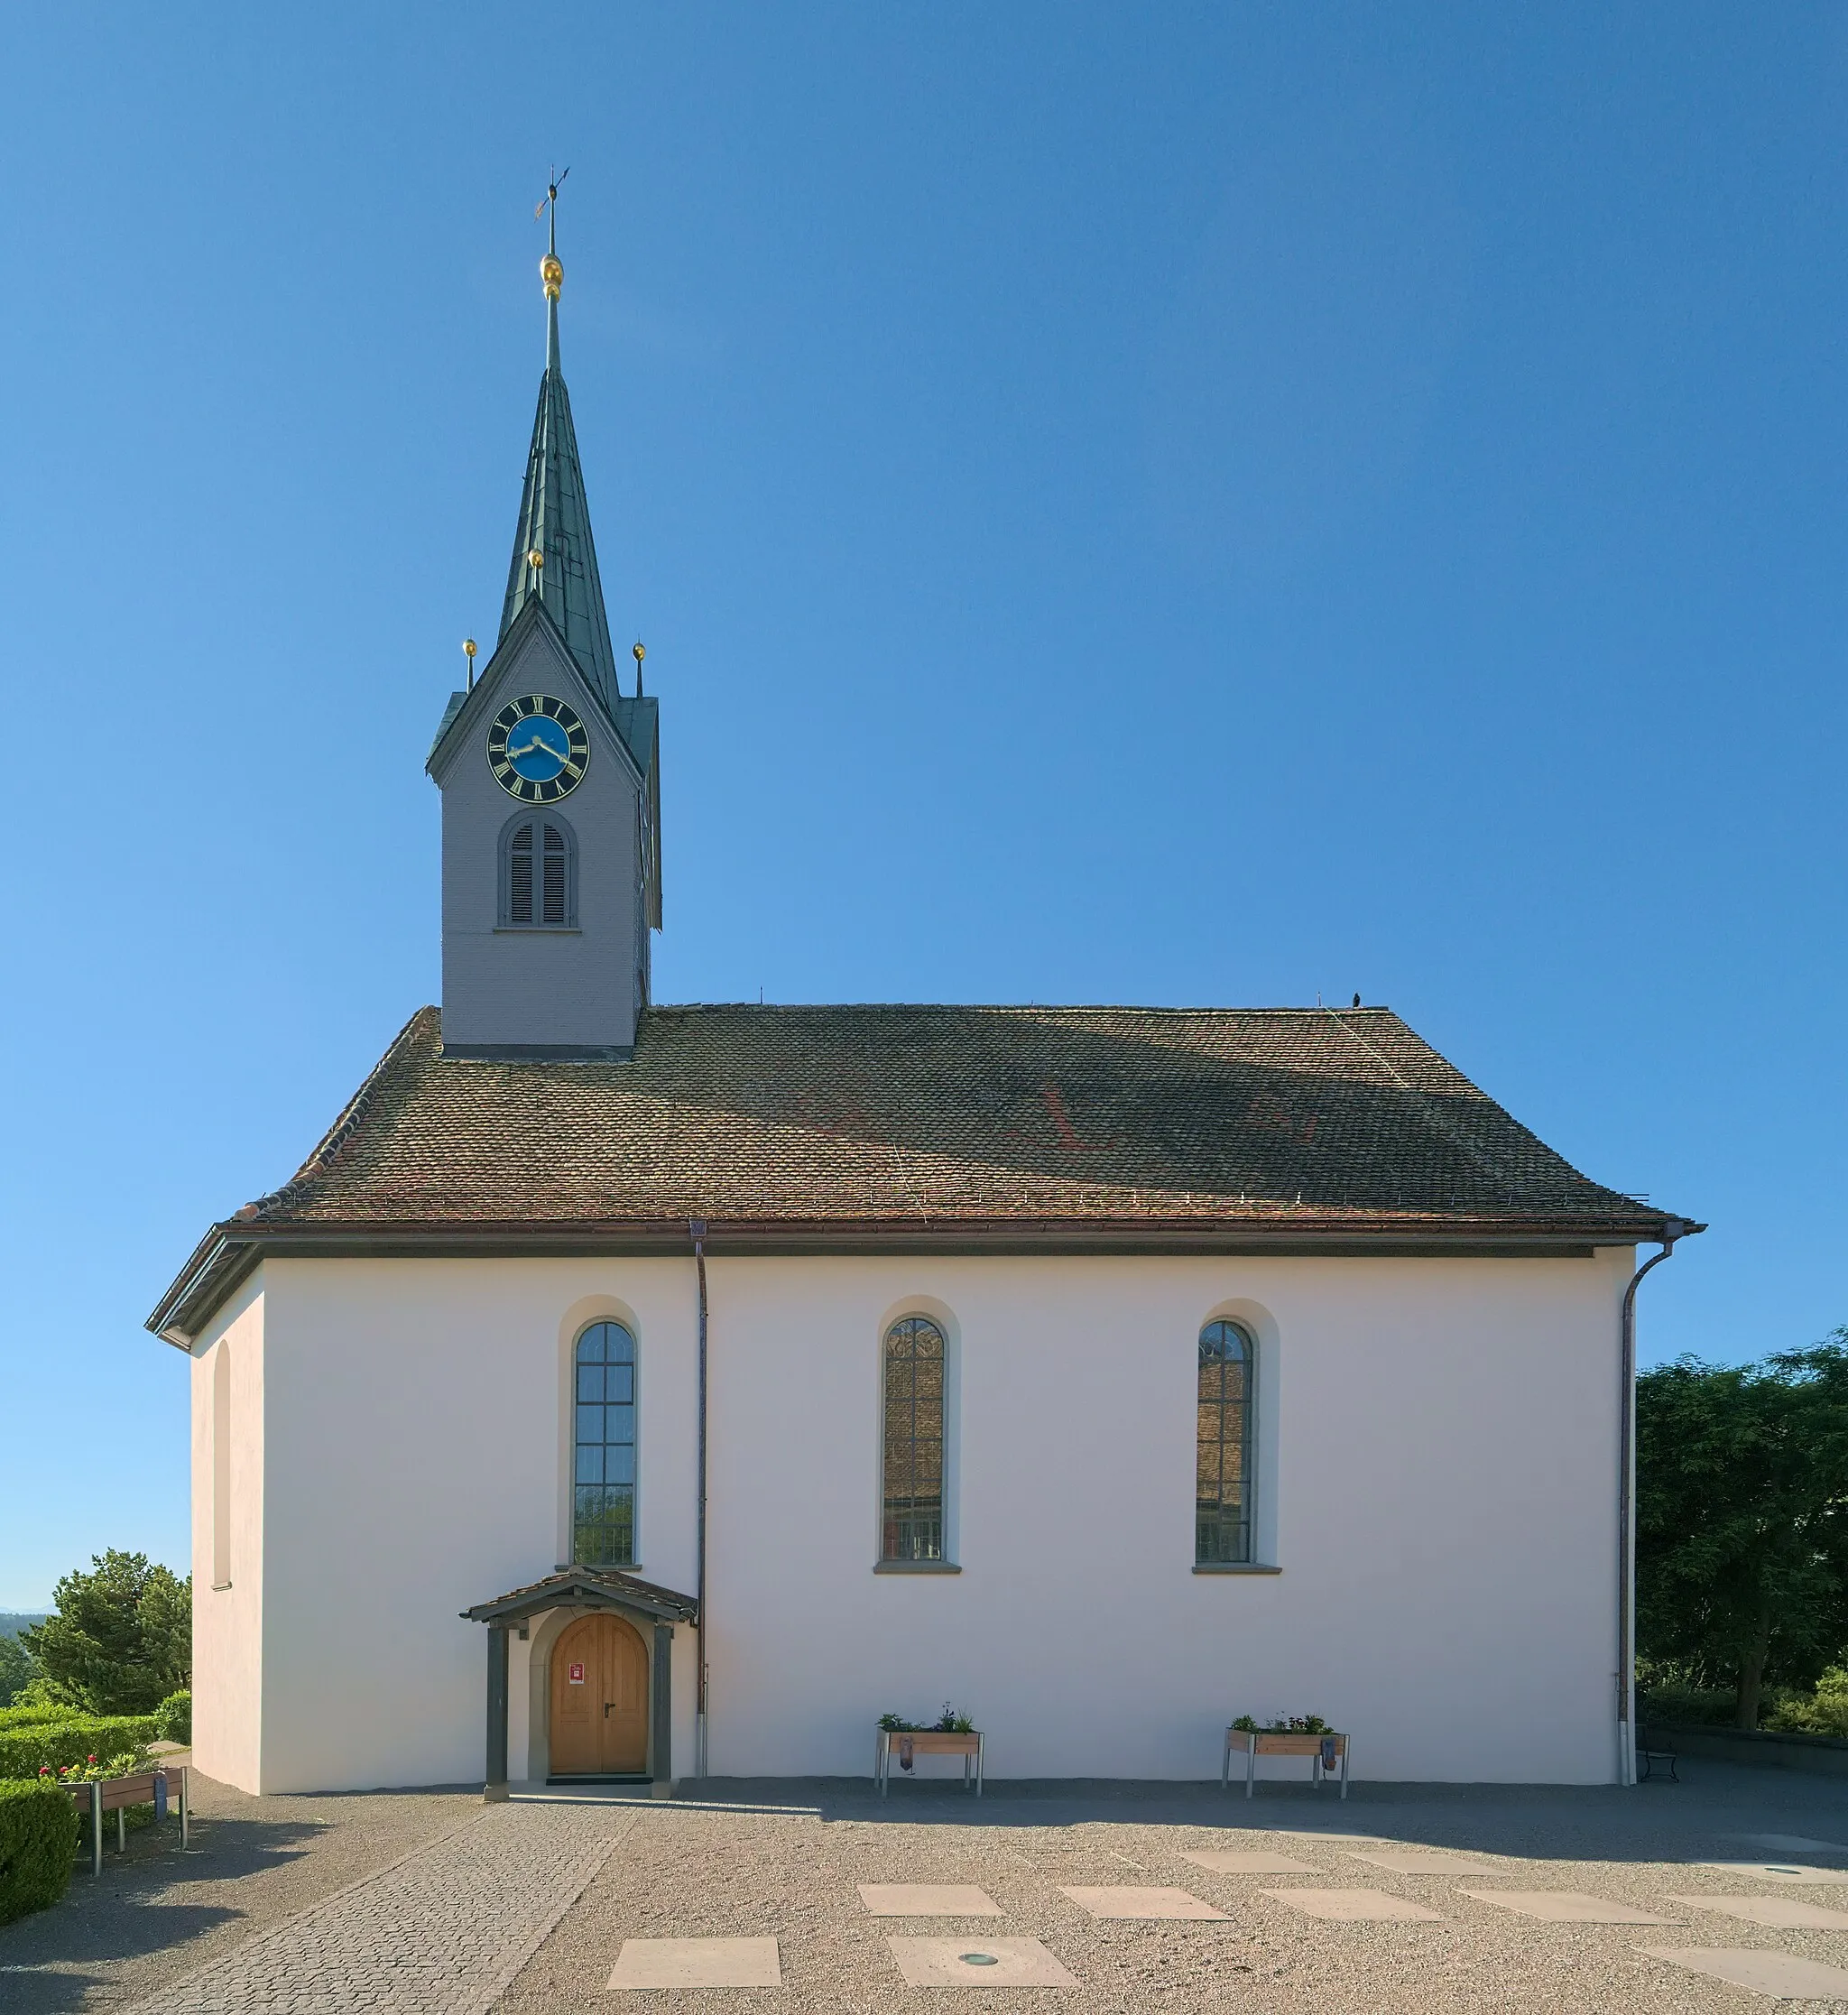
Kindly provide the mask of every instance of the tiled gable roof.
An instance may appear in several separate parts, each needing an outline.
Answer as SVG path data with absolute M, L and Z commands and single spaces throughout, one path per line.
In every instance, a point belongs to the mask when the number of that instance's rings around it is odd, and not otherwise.
M 659 1007 L 645 1013 L 630 1063 L 464 1062 L 441 1056 L 438 1011 L 426 1008 L 404 1030 L 342 1123 L 285 1188 L 255 1206 L 256 1223 L 754 1220 L 1244 1218 L 1299 1211 L 1318 1217 L 1540 1216 L 1566 1224 L 1649 1216 L 1631 1199 L 1587 1180 L 1488 1098 L 1389 1011 L 1199 1011 L 903 1006 L 753 1007 Z
M 328 1134 L 288 1184 L 212 1229 L 149 1322 L 183 1341 L 263 1252 L 686 1250 L 689 1220 L 737 1250 L 890 1249 L 922 1241 L 989 1251 L 1060 1243 L 1068 1250 L 1513 1250 L 1527 1242 L 1629 1243 L 1686 1225 L 1583 1176 L 1474 1086 L 1390 1011 L 742 1005 L 650 1009 L 629 1062 L 479 1061 L 444 1057 L 438 1009 L 414 1015 Z

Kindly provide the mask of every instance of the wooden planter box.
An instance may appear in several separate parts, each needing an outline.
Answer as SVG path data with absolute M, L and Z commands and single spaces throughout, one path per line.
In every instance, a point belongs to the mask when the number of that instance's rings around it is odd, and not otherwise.
M 979 1797 L 983 1789 L 984 1738 L 981 1732 L 900 1731 L 878 1730 L 874 1779 L 881 1797 L 886 1795 L 894 1751 L 902 1757 L 937 1754 L 963 1756 L 964 1761 L 964 1782 Z
M 1333 1732 L 1322 1734 L 1289 1731 L 1249 1731 L 1227 1728 L 1222 1766 L 1222 1785 L 1229 1788 L 1232 1760 L 1236 1749 L 1243 1749 L 1246 1766 L 1246 1797 L 1254 1795 L 1256 1761 L 1260 1755 L 1307 1758 L 1312 1761 L 1311 1782 L 1319 1785 L 1329 1773 L 1324 1761 L 1324 1743 L 1333 1744 L 1333 1757 L 1339 1761 L 1340 1797 L 1346 1798 L 1351 1769 L 1351 1736 Z
M 157 1818 L 165 1817 L 171 1794 L 177 1805 L 180 1822 L 182 1851 L 189 1842 L 189 1787 L 187 1769 L 157 1770 L 122 1778 L 84 1783 L 68 1787 L 74 1805 L 91 1820 L 92 1874 L 100 1875 L 102 1863 L 102 1815 L 112 1810 L 117 1815 L 118 1853 L 125 1848 L 125 1810 L 134 1806 L 153 1804 Z

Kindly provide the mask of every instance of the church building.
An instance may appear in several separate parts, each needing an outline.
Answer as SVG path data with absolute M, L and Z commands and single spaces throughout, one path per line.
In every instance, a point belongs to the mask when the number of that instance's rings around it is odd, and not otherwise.
M 426 766 L 441 800 L 441 1003 L 413 1013 L 292 1178 L 210 1228 L 148 1321 L 190 1360 L 196 1764 L 248 1792 L 566 1781 L 872 1775 L 878 1716 L 967 1713 L 993 1779 L 1215 1779 L 1233 1718 L 1316 1714 L 1351 1735 L 1360 1779 L 1630 1782 L 1633 1317 L 1637 1251 L 1699 1229 L 1581 1176 L 1385 1009 L 657 1004 L 649 953 L 662 918 L 661 707 L 613 648 L 559 350 L 557 247 L 541 263 L 548 345 L 497 644 L 440 716 Z

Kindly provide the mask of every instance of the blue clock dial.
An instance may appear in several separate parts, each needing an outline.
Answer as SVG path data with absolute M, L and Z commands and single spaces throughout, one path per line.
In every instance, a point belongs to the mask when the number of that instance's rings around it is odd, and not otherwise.
M 568 705 L 550 696 L 533 694 L 508 702 L 494 716 L 488 732 L 486 753 L 492 772 L 504 790 L 522 802 L 553 802 L 575 789 L 584 775 L 589 758 L 589 740 L 582 721 Z
M 506 755 L 519 776 L 541 782 L 550 781 L 564 771 L 569 757 L 568 739 L 564 729 L 556 722 L 540 715 L 527 718 L 521 726 L 525 740 L 519 741 L 511 734 Z

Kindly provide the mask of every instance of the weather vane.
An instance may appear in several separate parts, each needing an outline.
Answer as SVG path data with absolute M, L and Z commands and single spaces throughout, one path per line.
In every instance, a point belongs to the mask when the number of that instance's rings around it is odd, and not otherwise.
M 545 215 L 550 208 L 553 213 L 550 221 L 549 248 L 555 256 L 556 246 L 555 208 L 562 184 L 568 175 L 569 166 L 561 174 L 554 171 L 549 176 L 547 195 L 535 208 L 535 221 Z
M 556 252 L 556 208 L 560 188 L 569 171 L 568 166 L 563 173 L 552 172 L 549 178 L 547 195 L 535 208 L 535 220 L 549 214 L 549 250 L 540 263 L 544 293 L 550 301 L 559 300 L 562 283 L 562 267 Z

